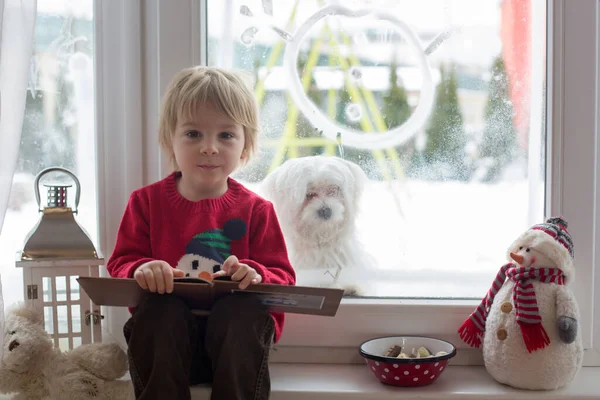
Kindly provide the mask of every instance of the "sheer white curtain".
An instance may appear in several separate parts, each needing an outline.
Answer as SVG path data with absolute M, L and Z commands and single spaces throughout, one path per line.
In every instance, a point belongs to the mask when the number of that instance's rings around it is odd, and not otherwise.
M 14 172 L 18 156 L 26 99 L 27 82 L 30 71 L 30 61 L 33 50 L 33 40 L 36 11 L 36 0 L 0 0 L 0 231 L 1 233 L 5 215 Z M 4 305 L 0 282 L 0 351 L 4 348 L 3 344 L 4 320 Z

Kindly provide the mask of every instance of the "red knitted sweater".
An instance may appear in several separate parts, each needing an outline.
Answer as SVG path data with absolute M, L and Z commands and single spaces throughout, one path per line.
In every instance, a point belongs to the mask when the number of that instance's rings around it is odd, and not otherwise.
M 249 190 L 230 177 L 227 192 L 220 197 L 192 202 L 181 196 L 176 187 L 177 174 L 175 173 L 160 181 L 137 190 L 132 193 L 121 221 L 114 250 L 107 264 L 108 271 L 112 277 L 131 278 L 135 269 L 143 263 L 153 260 L 163 260 L 175 267 L 183 256 L 193 247 L 195 251 L 206 252 L 202 256 L 222 259 L 231 254 L 257 271 L 263 277 L 263 283 L 295 285 L 295 273 L 289 261 L 283 235 L 272 204 Z M 272 313 L 275 324 L 275 341 L 279 341 L 284 321 L 284 313 Z M 228 238 L 227 222 L 236 221 L 237 231 L 234 239 Z M 220 243 L 198 242 L 197 238 L 216 238 Z

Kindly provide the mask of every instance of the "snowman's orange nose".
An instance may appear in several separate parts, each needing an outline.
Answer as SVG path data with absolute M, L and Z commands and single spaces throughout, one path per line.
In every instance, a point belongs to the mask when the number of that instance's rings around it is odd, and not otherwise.
M 513 260 L 519 264 L 522 264 L 524 261 L 524 256 L 510 252 L 510 256 Z

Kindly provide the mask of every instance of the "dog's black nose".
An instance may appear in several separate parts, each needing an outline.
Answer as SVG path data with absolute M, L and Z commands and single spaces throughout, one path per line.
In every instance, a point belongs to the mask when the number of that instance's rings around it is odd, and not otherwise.
M 317 212 L 319 217 L 325 220 L 328 220 L 332 215 L 332 209 L 329 207 L 325 207 L 327 206 L 320 208 Z
M 20 345 L 20 343 L 18 341 L 14 340 L 11 343 L 10 341 L 9 347 L 9 351 L 11 351 Z

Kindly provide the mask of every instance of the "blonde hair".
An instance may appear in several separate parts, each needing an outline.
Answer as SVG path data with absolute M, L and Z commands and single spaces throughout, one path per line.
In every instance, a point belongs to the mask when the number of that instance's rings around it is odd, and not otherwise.
M 159 143 L 161 148 L 169 157 L 174 170 L 179 170 L 172 151 L 172 140 L 178 121 L 182 118 L 190 118 L 200 103 L 210 103 L 221 113 L 243 127 L 244 131 L 244 149 L 247 155 L 243 160 L 244 165 L 255 153 L 258 146 L 259 118 L 258 106 L 249 85 L 241 74 L 223 69 L 201 66 L 184 69 L 175 75 L 166 91 L 161 108 L 159 127 Z

